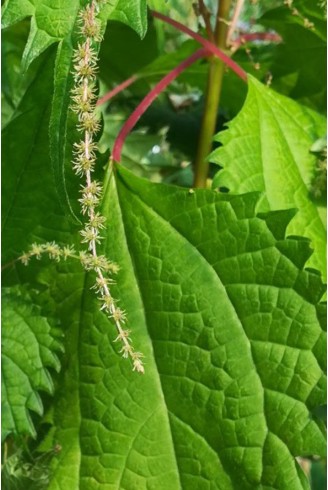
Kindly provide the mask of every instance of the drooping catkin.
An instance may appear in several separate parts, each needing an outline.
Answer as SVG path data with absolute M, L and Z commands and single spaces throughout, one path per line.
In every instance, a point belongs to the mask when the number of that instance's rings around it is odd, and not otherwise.
M 101 308 L 115 323 L 118 334 L 116 341 L 121 341 L 122 347 L 120 351 L 124 358 L 131 358 L 134 370 L 144 374 L 144 367 L 141 359 L 143 355 L 132 348 L 130 337 L 130 330 L 123 328 L 126 322 L 126 312 L 118 308 L 109 288 L 114 283 L 112 276 L 118 271 L 119 267 L 102 255 L 98 255 L 97 246 L 102 240 L 101 231 L 105 226 L 105 217 L 96 209 L 100 202 L 102 188 L 100 183 L 92 180 L 91 175 L 95 167 L 97 145 L 94 139 L 95 134 L 100 130 L 100 125 L 95 109 L 96 98 L 95 93 L 95 80 L 97 69 L 97 56 L 94 44 L 100 41 L 100 23 L 96 15 L 96 2 L 92 1 L 80 12 L 80 32 L 83 39 L 82 43 L 78 45 L 74 55 L 74 77 L 75 85 L 73 91 L 73 109 L 78 117 L 78 128 L 82 135 L 81 141 L 75 144 L 75 157 L 73 165 L 76 174 L 84 178 L 85 182 L 81 190 L 82 196 L 80 202 L 83 214 L 87 216 L 87 221 L 81 231 L 82 243 L 88 244 L 88 251 L 80 255 L 81 262 L 85 269 L 95 271 L 97 276 L 93 287 L 99 296 L 101 303 Z
M 77 255 L 73 247 L 61 247 L 54 242 L 43 244 L 33 244 L 30 249 L 19 258 L 25 266 L 33 256 L 40 260 L 42 254 L 48 253 L 49 257 L 56 260 L 71 258 L 78 258 L 86 271 L 94 271 L 96 275 L 95 282 L 91 289 L 96 291 L 100 304 L 100 309 L 114 322 L 118 334 L 114 342 L 120 341 L 122 358 L 131 358 L 134 371 L 144 374 L 143 354 L 134 350 L 131 344 L 130 330 L 125 327 L 127 320 L 126 312 L 117 306 L 116 302 L 111 293 L 111 286 L 115 283 L 113 276 L 119 272 L 119 266 L 102 255 L 98 253 L 97 247 L 101 242 L 106 219 L 100 212 L 98 208 L 101 202 L 102 184 L 91 177 L 96 164 L 97 143 L 95 137 L 100 128 L 100 122 L 96 110 L 96 79 L 98 60 L 96 46 L 101 40 L 101 24 L 97 16 L 100 1 L 93 0 L 80 11 L 78 25 L 81 39 L 74 52 L 73 58 L 74 66 L 73 70 L 74 84 L 71 95 L 72 103 L 71 107 L 77 116 L 77 128 L 81 134 L 81 139 L 74 144 L 74 150 L 73 169 L 76 175 L 83 178 L 84 182 L 81 186 L 81 196 L 79 200 L 82 215 L 86 218 L 81 234 L 81 243 L 87 245 L 87 249 Z

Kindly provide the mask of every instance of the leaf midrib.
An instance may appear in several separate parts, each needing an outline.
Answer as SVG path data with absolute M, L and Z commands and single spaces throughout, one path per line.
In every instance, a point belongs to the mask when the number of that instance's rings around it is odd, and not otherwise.
M 131 264 L 136 282 L 137 283 L 140 301 L 142 308 L 143 313 L 143 317 L 145 320 L 145 324 L 148 333 L 148 337 L 151 342 L 153 355 L 154 351 L 151 339 L 149 332 L 146 313 L 143 296 L 141 292 L 140 283 L 138 276 L 136 272 L 136 268 L 133 260 L 132 259 L 133 255 L 129 246 L 129 242 L 128 242 L 125 224 L 125 220 L 123 218 L 121 206 L 118 206 L 123 230 L 124 230 L 124 235 L 125 245 L 129 253 Z M 169 411 L 168 410 L 165 399 L 162 385 L 161 380 L 159 374 L 156 377 L 156 383 L 158 387 L 158 390 L 161 395 L 162 401 L 165 408 L 167 417 L 168 428 L 171 428 L 170 420 L 168 416 Z M 176 472 L 179 482 L 181 490 L 183 487 L 181 481 L 178 460 L 172 435 L 172 430 L 169 430 L 169 435 L 171 439 L 171 443 L 173 450 L 174 457 L 174 461 L 176 466 Z M 120 204 L 119 193 L 114 176 L 112 172 L 109 178 L 108 187 L 109 188 L 111 179 L 113 182 L 113 187 L 117 196 L 117 199 Z M 159 373 L 157 361 L 155 354 L 153 357 L 156 367 L 156 373 Z M 125 468 L 124 468 L 121 475 L 120 482 L 122 481 L 125 472 Z M 130 450 L 133 448 L 131 446 Z
M 140 194 L 136 194 L 128 183 L 127 185 L 123 178 L 124 185 L 128 187 L 129 191 L 139 200 L 142 206 L 146 208 L 147 212 L 154 215 L 170 227 L 172 231 L 182 239 L 198 253 L 201 260 L 205 262 L 211 273 L 214 277 L 215 282 L 219 281 L 220 285 L 225 292 L 229 304 L 234 313 L 241 330 L 248 344 L 250 345 L 250 341 L 247 336 L 242 323 L 224 285 L 223 284 L 218 274 L 213 267 L 199 250 L 196 246 L 195 246 L 174 227 L 171 222 L 167 221 L 159 212 L 152 207 L 151 209 L 141 197 Z M 257 371 L 251 348 L 249 347 L 249 353 L 253 364 L 254 370 L 259 381 L 259 385 L 261 386 L 263 398 L 263 415 L 266 425 L 266 432 L 269 432 L 269 430 L 264 411 L 264 389 L 260 375 Z M 167 412 L 170 413 L 165 401 L 164 393 L 161 381 L 161 377 L 159 375 L 159 379 L 162 395 L 163 393 L 163 398 Z M 137 283 L 140 283 L 135 266 L 133 265 L 134 273 Z M 130 249 L 128 239 L 125 239 L 131 256 L 134 256 Z M 143 305 L 144 305 L 142 294 L 142 290 L 139 286 L 140 295 Z M 208 441 L 204 439 L 211 450 L 214 450 Z M 220 459 L 222 467 L 226 470 L 224 462 Z M 157 366 L 156 356 L 154 354 L 155 362 Z M 122 220 L 123 225 L 125 230 L 124 220 Z M 152 338 L 149 334 L 149 338 L 152 340 Z M 263 473 L 263 464 L 262 466 L 262 475 Z M 173 442 L 173 448 L 174 446 L 174 440 Z M 218 455 L 216 451 L 214 452 Z M 126 238 L 127 234 L 125 234 Z M 147 329 L 149 333 L 148 327 Z

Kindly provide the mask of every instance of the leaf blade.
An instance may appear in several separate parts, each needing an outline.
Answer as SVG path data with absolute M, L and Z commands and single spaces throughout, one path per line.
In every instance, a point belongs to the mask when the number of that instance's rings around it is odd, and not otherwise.
M 25 292 L 16 287 L 4 289 L 2 293 L 3 308 L 2 313 L 2 338 L 3 342 L 2 355 L 2 384 L 4 391 L 2 406 L 3 410 L 2 421 L 2 441 L 10 434 L 19 435 L 29 434 L 35 438 L 36 434 L 33 423 L 28 411 L 31 410 L 42 416 L 43 406 L 37 391 L 41 390 L 52 394 L 54 389 L 52 381 L 47 370 L 48 368 L 59 369 L 59 362 L 55 352 L 60 346 L 51 335 L 51 329 L 46 319 L 40 315 L 40 311 Z
M 294 235 L 302 235 L 311 239 L 313 243 L 314 252 L 307 265 L 318 269 L 325 276 L 325 252 L 326 248 L 325 229 L 322 217 L 322 209 L 313 202 L 309 196 L 314 175 L 315 159 L 310 153 L 311 145 L 324 130 L 325 125 L 324 118 L 263 86 L 253 78 L 250 78 L 248 95 L 243 110 L 229 125 L 229 129 L 217 135 L 216 139 L 224 145 L 211 153 L 211 161 L 225 167 L 214 176 L 213 187 L 228 187 L 232 193 L 239 193 L 255 191 L 264 192 L 259 207 L 260 211 L 296 208 L 299 212 L 289 226 L 287 233 Z

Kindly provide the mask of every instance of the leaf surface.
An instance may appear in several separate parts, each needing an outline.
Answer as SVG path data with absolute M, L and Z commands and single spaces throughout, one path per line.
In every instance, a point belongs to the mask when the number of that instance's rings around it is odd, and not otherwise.
M 51 328 L 46 319 L 40 315 L 40 309 L 32 301 L 28 294 L 17 287 L 12 288 L 5 288 L 2 292 L 2 351 L 1 355 L 2 363 L 2 440 L 11 434 L 18 435 L 31 435 L 35 438 L 36 434 L 29 410 L 33 411 L 42 416 L 43 408 L 38 391 L 42 390 L 53 394 L 53 384 L 47 368 L 59 369 L 59 361 L 55 353 L 60 349 L 60 345 L 51 334 Z
M 239 197 L 222 196 L 212 191 L 189 191 L 175 187 L 151 184 L 120 169 L 116 179 L 110 178 L 103 209 L 109 223 L 104 252 L 122 266 L 113 293 L 127 313 L 135 347 L 146 355 L 146 375 L 139 376 L 132 372 L 129 363 L 118 356 L 113 327 L 99 309 L 97 301 L 89 292 L 95 278 L 64 266 L 55 283 L 46 272 L 41 277 L 61 311 L 62 322 L 68 325 L 66 347 L 70 362 L 64 374 L 55 409 L 56 440 L 64 447 L 54 466 L 54 476 L 50 488 L 100 489 L 112 486 L 124 489 L 187 489 L 193 488 L 232 489 L 308 489 L 309 485 L 294 456 L 321 453 L 325 450 L 324 434 L 312 415 L 313 409 L 324 402 L 324 335 L 318 319 L 318 301 L 322 294 L 322 286 L 317 274 L 300 270 L 310 253 L 307 241 L 282 238 L 291 213 L 285 212 L 256 217 L 255 210 L 258 197 L 255 193 Z
M 249 77 L 249 92 L 242 110 L 228 125 L 228 130 L 219 133 L 215 139 L 223 144 L 210 155 L 211 160 L 224 168 L 215 175 L 213 187 L 226 187 L 234 194 L 256 191 L 264 193 L 259 205 L 260 211 L 294 208 L 298 209 L 298 213 L 288 226 L 288 234 L 305 236 L 312 240 L 314 252 L 307 265 L 318 269 L 325 276 L 326 267 L 325 262 L 326 238 L 325 227 L 325 209 L 315 204 L 310 196 L 311 188 L 315 175 L 316 157 L 309 152 L 312 144 L 325 133 L 325 118 L 310 110 L 262 85 L 252 77 Z
M 71 170 L 72 148 L 75 134 L 73 130 L 76 121 L 69 109 L 70 105 L 70 92 L 73 84 L 72 69 L 72 61 L 73 51 L 79 39 L 77 21 L 78 14 L 85 2 L 78 0 L 55 0 L 32 1 L 8 0 L 4 5 L 2 15 L 2 28 L 8 27 L 27 17 L 31 16 L 31 24 L 29 37 L 22 57 L 22 70 L 26 71 L 32 62 L 50 46 L 54 43 L 59 43 L 55 62 L 54 87 L 51 116 L 49 125 L 51 157 L 55 177 L 56 187 L 61 203 L 67 215 L 71 217 L 75 222 L 80 222 L 70 199 L 73 175 Z M 146 8 L 145 0 L 117 0 L 107 3 L 102 9 L 100 15 L 103 32 L 106 26 L 107 19 L 114 14 L 115 8 L 119 7 L 117 20 L 123 20 L 136 30 L 140 35 L 144 35 L 147 27 Z
M 125 24 L 133 28 L 142 39 L 145 35 L 147 30 L 147 4 L 146 0 L 118 0 L 115 8 L 110 15 L 109 19 L 114 20 L 120 21 Z
M 326 52 L 327 48 L 326 37 L 326 20 L 324 12 L 324 5 L 319 2 L 304 0 L 295 0 L 290 9 L 284 6 L 268 11 L 259 19 L 259 23 L 278 32 L 283 37 L 283 42 L 277 46 L 271 69 L 273 76 L 273 87 L 291 97 L 299 100 L 303 103 L 323 113 L 326 113 L 327 83 L 327 63 Z M 306 27 L 307 22 L 313 27 Z M 299 13 L 293 14 L 293 9 Z
M 41 62 L 34 79 L 14 113 L 11 120 L 2 132 L 3 150 L 3 162 L 2 175 L 4 184 L 2 190 L 3 202 L 2 213 L 3 249 L 2 260 L 4 264 L 16 258 L 27 247 L 33 242 L 40 239 L 42 224 L 51 224 L 47 237 L 43 235 L 43 239 L 53 241 L 55 229 L 56 239 L 59 239 L 58 232 L 63 220 L 57 195 L 49 155 L 49 140 L 48 129 L 51 107 L 51 94 L 53 90 L 54 56 L 54 48 L 50 48 L 41 58 Z

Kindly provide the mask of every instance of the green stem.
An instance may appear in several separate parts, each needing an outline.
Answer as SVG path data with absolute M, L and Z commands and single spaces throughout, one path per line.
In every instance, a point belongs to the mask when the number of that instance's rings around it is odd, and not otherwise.
M 209 167 L 209 163 L 207 159 L 212 147 L 212 141 L 215 129 L 224 73 L 225 67 L 223 62 L 214 57 L 211 57 L 208 75 L 204 110 L 201 126 L 199 140 L 195 162 L 195 170 L 194 187 L 201 188 L 205 188 Z M 215 43 L 218 48 L 222 49 L 226 49 L 226 42 L 228 27 L 228 22 L 231 0 L 220 0 L 219 5 L 215 30 Z

